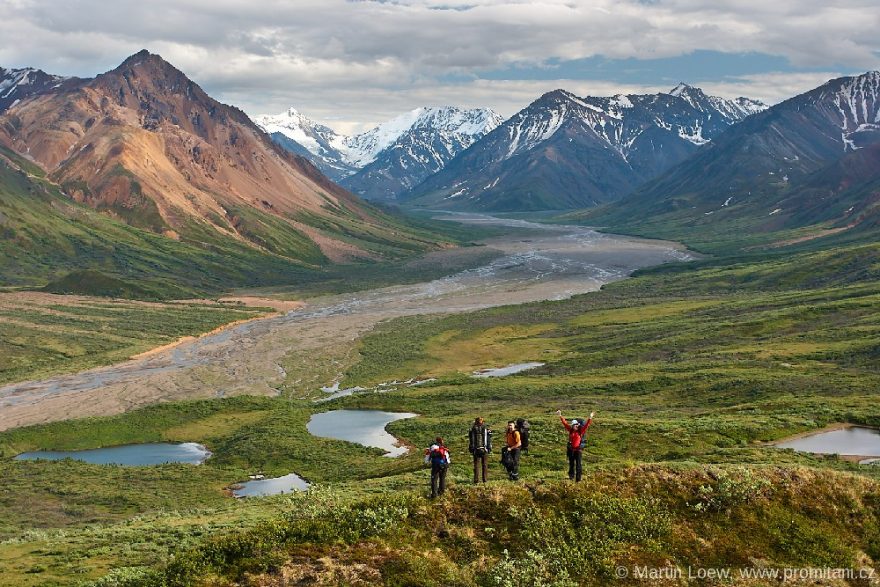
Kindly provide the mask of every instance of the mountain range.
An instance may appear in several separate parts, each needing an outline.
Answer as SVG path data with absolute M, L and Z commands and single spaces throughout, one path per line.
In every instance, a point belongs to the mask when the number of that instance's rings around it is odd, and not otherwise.
M 0 69 L 0 264 L 6 284 L 44 283 L 72 269 L 99 268 L 111 274 L 179 283 L 189 293 L 237 285 L 290 281 L 330 263 L 398 257 L 446 245 L 442 236 L 411 225 L 359 199 L 343 186 L 372 198 L 431 208 L 488 211 L 568 210 L 595 207 L 569 217 L 623 232 L 678 238 L 703 234 L 706 241 L 789 231 L 794 240 L 834 234 L 856 235 L 880 227 L 880 72 L 836 79 L 769 108 L 752 99 L 720 99 L 683 83 L 661 94 L 580 97 L 562 90 L 547 93 L 506 121 L 489 109 L 419 108 L 357 136 L 345 137 L 291 109 L 281 116 L 252 119 L 236 108 L 219 103 L 161 57 L 142 50 L 94 79 L 64 78 L 33 69 Z M 340 181 L 335 184 L 316 165 Z
M 118 68 L 91 79 L 62 80 L 32 72 L 3 75 L 18 96 L 0 116 L 0 141 L 8 174 L 20 170 L 33 185 L 25 191 L 40 193 L 57 188 L 66 199 L 102 212 L 114 220 L 195 248 L 242 251 L 249 271 L 260 264 L 253 259 L 260 258 L 273 267 L 287 263 L 293 268 L 318 267 L 330 262 L 400 256 L 441 244 L 370 206 L 326 178 L 307 160 L 280 148 L 240 110 L 215 101 L 185 75 L 158 56 L 143 50 L 125 60 Z M 40 214 L 18 215 L 13 208 L 4 211 L 5 232 L 40 243 Z M 57 212 L 58 201 L 45 197 L 46 218 Z M 53 278 L 51 267 L 42 267 L 40 277 Z M 74 258 L 79 254 L 72 245 L 52 254 L 67 251 Z M 5 185 L 20 185 L 21 177 Z
M 402 193 L 421 183 L 424 179 L 443 168 L 448 162 L 499 125 L 504 120 L 499 114 L 487 108 L 463 109 L 452 106 L 418 108 L 377 126 L 369 131 L 351 136 L 340 135 L 328 127 L 314 122 L 293 108 L 277 116 L 259 116 L 254 119 L 280 145 L 291 152 L 307 157 L 329 177 L 354 193 L 372 200 L 393 201 Z
M 834 79 L 813 90 L 784 101 L 729 128 L 693 156 L 620 201 L 587 215 L 593 222 L 655 234 L 682 234 L 687 233 L 731 231 L 731 237 L 818 225 L 833 231 L 877 227 L 880 207 L 880 72 L 873 71 L 857 76 Z
M 402 198 L 413 205 L 460 210 L 499 211 L 558 210 L 593 206 L 617 199 L 687 158 L 730 126 L 767 107 L 761 103 L 745 98 L 730 100 L 709 96 L 700 89 L 681 84 L 668 93 L 582 98 L 564 90 L 549 92 L 516 114 Z

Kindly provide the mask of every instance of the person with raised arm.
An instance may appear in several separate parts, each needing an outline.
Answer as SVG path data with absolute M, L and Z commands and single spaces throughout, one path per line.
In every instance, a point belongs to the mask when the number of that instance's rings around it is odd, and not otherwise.
M 568 433 L 569 437 L 567 448 L 567 453 L 569 464 L 568 477 L 576 482 L 580 482 L 582 475 L 582 452 L 585 445 L 587 430 L 592 423 L 595 412 L 591 412 L 588 420 L 583 424 L 574 417 L 569 423 L 562 415 L 561 410 L 557 410 L 556 414 L 560 417 L 562 424 Z

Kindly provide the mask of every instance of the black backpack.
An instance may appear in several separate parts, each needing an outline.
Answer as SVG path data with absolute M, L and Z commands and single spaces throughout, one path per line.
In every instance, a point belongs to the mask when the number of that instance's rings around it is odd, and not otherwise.
M 521 418 L 516 420 L 516 429 L 520 432 L 521 446 L 522 451 L 527 451 L 529 446 L 530 425 L 527 420 Z
M 481 427 L 473 426 L 469 432 L 469 449 L 472 454 L 477 454 L 478 451 L 482 454 L 490 453 L 492 449 L 491 443 L 492 439 L 492 431 L 484 423 Z

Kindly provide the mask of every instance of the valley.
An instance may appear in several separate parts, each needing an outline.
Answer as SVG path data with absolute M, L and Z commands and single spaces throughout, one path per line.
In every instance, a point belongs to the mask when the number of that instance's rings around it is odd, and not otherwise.
M 844 75 L 771 105 L 747 97 L 717 97 L 687 84 L 598 96 L 548 90 L 506 119 L 489 107 L 423 106 L 345 135 L 290 108 L 280 116 L 254 116 L 219 101 L 159 55 L 143 50 L 93 78 L 54 75 L 26 66 L 0 72 L 0 585 L 35 587 L 287 587 L 291 585 L 377 585 L 494 587 L 646 584 L 639 570 L 721 569 L 740 576 L 733 584 L 777 585 L 773 571 L 846 570 L 859 575 L 826 582 L 839 587 L 874 586 L 880 558 L 880 415 L 876 402 L 880 381 L 880 72 Z M 495 433 L 488 484 L 473 484 L 467 429 L 479 415 Z M 506 422 L 522 418 L 530 423 L 530 443 L 515 481 L 497 463 Z M 569 419 L 597 413 L 584 438 L 584 483 L 566 478 L 566 434 L 558 413 Z M 424 448 L 442 436 L 451 454 L 447 493 L 429 501 Z M 293 103 L 275 87 L 263 103 Z M 474 7 L 430 9 L 464 18 Z M 231 76 L 241 63 L 223 63 Z
M 628 255 L 643 262 L 682 258 L 682 250 L 660 243 L 620 239 L 566 226 L 491 242 L 507 252 L 492 267 L 436 281 L 319 299 L 310 340 L 294 352 L 296 339 L 306 338 L 308 319 L 269 318 L 284 335 L 273 339 L 272 331 L 236 330 L 236 353 L 220 339 L 186 354 L 221 362 L 214 374 L 226 369 L 277 385 L 282 393 L 165 402 L 119 414 L 15 428 L 0 433 L 0 450 L 7 456 L 41 448 L 78 449 L 142 442 L 198 442 L 214 454 L 204 465 L 116 468 L 73 462 L 1 462 L 11 480 L 2 500 L 8 515 L 0 532 L 3 579 L 24 585 L 73 584 L 73 577 L 109 576 L 125 585 L 197 584 L 198 576 L 228 583 L 274 584 L 283 576 L 303 576 L 312 581 L 345 581 L 347 569 L 359 564 L 358 577 L 405 577 L 409 584 L 431 584 L 438 573 L 452 584 L 492 584 L 498 572 L 521 578 L 581 575 L 601 583 L 618 565 L 661 558 L 687 565 L 745 566 L 759 553 L 770 567 L 826 564 L 861 568 L 876 556 L 878 469 L 829 456 L 780 450 L 767 443 L 840 421 L 877 427 L 873 398 L 880 380 L 876 367 L 878 281 L 847 273 L 841 259 L 850 254 L 876 268 L 877 245 L 861 245 L 831 258 L 817 252 L 745 262 L 709 258 L 642 270 L 597 292 L 568 296 L 597 287 L 596 257 Z M 499 429 L 509 417 L 526 417 L 532 424 L 532 447 L 522 462 L 522 484 L 510 484 L 494 462 L 487 487 L 471 487 L 465 432 L 475 413 Z M 418 414 L 386 427 L 409 451 L 397 458 L 343 441 L 312 436 L 306 426 L 316 412 L 365 409 Z M 567 414 L 598 412 L 586 458 L 589 483 L 576 487 L 564 481 L 564 432 L 553 412 L 560 407 Z M 447 438 L 454 457 L 451 495 L 437 507 L 423 499 L 426 478 L 418 448 L 438 434 Z M 296 473 L 312 486 L 302 494 L 234 500 L 223 490 L 257 472 L 273 477 Z M 338 380 L 341 388 L 430 376 L 434 382 L 356 393 L 316 405 L 325 394 L 317 388 Z M 573 539 L 558 524 L 572 518 L 596 523 L 593 539 L 572 558 L 551 550 Z M 532 361 L 545 366 L 503 378 L 473 379 L 471 370 Z M 840 524 L 834 510 L 843 499 L 853 513 L 847 524 Z M 486 290 L 517 305 L 486 307 Z M 426 544 L 433 552 L 429 569 L 421 563 Z M 196 378 L 184 368 L 175 384 Z M 542 532 L 547 542 L 534 543 L 533 532 Z
M 289 310 L 278 316 L 251 321 L 115 366 L 46 380 L 19 383 L 0 388 L 0 430 L 64 418 L 104 415 L 160 401 L 241 395 L 292 395 L 306 398 L 344 373 L 354 356 L 358 339 L 384 319 L 417 314 L 460 312 L 491 306 L 564 298 L 596 289 L 639 268 L 673 260 L 686 260 L 690 255 L 673 245 L 602 235 L 586 228 L 559 226 L 544 226 L 523 221 L 508 221 L 477 215 L 460 215 L 458 221 L 479 226 L 505 226 L 534 233 L 528 237 L 496 237 L 485 242 L 488 248 L 499 252 L 499 256 L 487 264 L 427 282 L 312 298 L 302 310 Z

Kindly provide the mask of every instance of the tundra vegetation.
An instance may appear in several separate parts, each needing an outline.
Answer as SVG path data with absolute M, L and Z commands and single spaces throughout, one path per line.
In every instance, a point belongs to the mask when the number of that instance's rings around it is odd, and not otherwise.
M 861 243 L 824 250 L 812 243 L 793 252 L 740 255 L 650 269 L 594 293 L 565 300 L 496 308 L 463 315 L 400 318 L 381 325 L 359 343 L 360 358 L 341 381 L 344 387 L 431 376 L 437 381 L 382 393 L 365 392 L 318 405 L 285 389 L 279 398 L 240 397 L 162 404 L 119 415 L 16 429 L 0 434 L 0 508 L 0 584 L 26 585 L 281 585 L 298 584 L 485 585 L 639 583 L 616 578 L 617 567 L 876 567 L 880 556 L 880 475 L 877 468 L 840 459 L 776 449 L 766 442 L 840 422 L 880 427 L 877 399 L 880 369 L 880 245 Z M 452 450 L 451 491 L 439 501 L 425 501 L 427 478 L 418 449 L 399 459 L 383 458 L 382 451 L 309 435 L 305 426 L 312 413 L 338 408 L 410 411 L 422 416 L 389 424 L 388 431 L 416 449 L 442 434 Z M 215 454 L 203 466 L 109 467 L 73 462 L 19 462 L 9 458 L 23 451 L 42 448 L 73 449 L 158 440 L 202 442 Z M 489 485 L 471 487 L 466 431 L 478 413 L 499 431 L 508 419 L 525 416 L 532 424 L 530 452 L 522 459 L 520 484 L 505 482 L 497 462 Z M 585 458 L 586 482 L 576 487 L 565 479 L 565 434 L 554 413 L 559 408 L 571 416 L 597 411 Z M 226 488 L 257 470 L 271 477 L 296 472 L 313 484 L 308 493 L 234 501 Z M 471 369 L 537 360 L 546 366 L 503 379 L 473 379 Z

